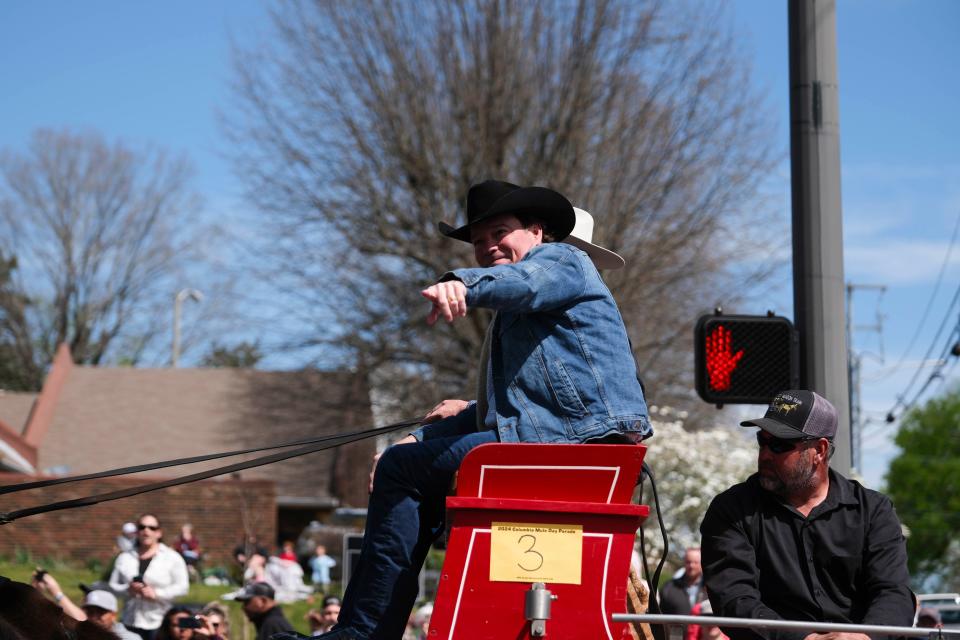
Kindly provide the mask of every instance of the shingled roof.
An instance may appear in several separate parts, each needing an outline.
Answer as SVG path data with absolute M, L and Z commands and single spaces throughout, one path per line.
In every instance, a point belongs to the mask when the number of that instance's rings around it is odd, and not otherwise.
M 64 346 L 56 358 L 41 393 L 21 432 L 23 444 L 36 449 L 36 467 L 39 472 L 56 475 L 86 473 L 116 467 L 249 447 L 362 429 L 372 425 L 368 387 L 364 378 L 349 372 L 271 372 L 243 369 L 151 369 L 75 366 Z M 366 478 L 374 443 L 366 441 L 243 472 L 242 478 L 274 480 L 278 505 L 317 507 L 366 504 Z M 235 458 L 151 473 L 151 478 L 186 474 L 239 460 Z M 0 399 L 0 417 L 16 432 L 24 411 L 17 413 Z

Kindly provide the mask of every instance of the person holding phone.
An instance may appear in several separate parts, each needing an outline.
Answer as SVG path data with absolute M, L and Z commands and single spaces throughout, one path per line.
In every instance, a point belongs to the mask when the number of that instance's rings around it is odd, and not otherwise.
M 180 605 L 176 605 L 169 609 L 163 617 L 159 628 L 154 640 L 192 640 L 195 636 L 195 628 L 197 624 L 196 618 L 190 608 Z
M 138 640 L 139 636 L 129 631 L 118 620 L 118 603 L 116 597 L 108 591 L 97 589 L 88 591 L 80 605 L 75 604 L 62 590 L 57 580 L 47 571 L 38 567 L 32 577 L 31 583 L 34 588 L 51 598 L 63 611 L 67 615 L 79 621 L 87 620 L 101 628 L 111 631 L 121 640 Z
M 137 518 L 137 549 L 120 553 L 116 558 L 109 582 L 114 593 L 127 598 L 122 617 L 124 625 L 145 640 L 154 640 L 166 612 L 171 608 L 174 599 L 188 593 L 189 581 L 186 565 L 179 553 L 162 543 L 162 529 L 159 519 L 154 514 L 146 513 Z

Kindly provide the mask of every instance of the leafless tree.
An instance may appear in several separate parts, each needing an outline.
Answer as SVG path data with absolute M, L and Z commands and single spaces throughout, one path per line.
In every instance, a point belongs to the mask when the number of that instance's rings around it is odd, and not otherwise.
M 0 386 L 37 390 L 59 343 L 68 343 L 75 362 L 95 365 L 110 362 L 136 363 L 161 329 L 166 330 L 181 267 L 189 258 L 190 215 L 196 212 L 197 198 L 188 185 L 192 173 L 186 159 L 171 159 L 163 151 L 131 149 L 120 143 L 110 144 L 98 135 L 42 130 L 35 133 L 27 151 L 18 154 L 7 150 L 0 158 L 0 278 L 0 347 L 10 373 L 0 382 Z
M 527 0 L 341 1 L 284 2 L 274 12 L 269 44 L 236 53 L 236 101 L 225 115 L 226 131 L 235 144 L 235 163 L 263 217 L 266 238 L 256 255 L 272 282 L 313 330 L 289 346 L 325 346 L 332 359 L 351 357 L 384 374 L 406 406 L 423 408 L 440 396 L 472 393 L 477 356 L 488 316 L 481 311 L 440 330 L 425 327 L 426 306 L 418 292 L 448 269 L 473 264 L 469 246 L 440 236 L 435 223 L 460 221 L 468 185 L 490 177 L 553 187 L 596 216 L 595 240 L 627 257 L 627 268 L 604 275 L 622 309 L 648 391 L 655 402 L 688 402 L 692 386 L 692 327 L 695 316 L 721 301 L 731 302 L 768 274 L 772 263 L 756 248 L 770 221 L 756 213 L 758 187 L 772 168 L 771 124 L 761 99 L 750 90 L 748 65 L 739 57 L 721 8 L 635 0 L 531 1 Z

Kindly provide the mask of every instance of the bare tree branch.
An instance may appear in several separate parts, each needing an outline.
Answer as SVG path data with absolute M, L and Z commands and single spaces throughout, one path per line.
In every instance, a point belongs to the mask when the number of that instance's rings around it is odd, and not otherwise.
M 19 380 L 1 379 L 0 384 L 38 390 L 46 367 L 60 342 L 67 342 L 76 362 L 93 365 L 121 361 L 134 364 L 145 346 L 169 323 L 156 321 L 160 315 L 166 320 L 178 283 L 177 276 L 191 256 L 192 216 L 197 210 L 197 198 L 190 188 L 191 170 L 187 161 L 156 150 L 134 151 L 119 143 L 110 145 L 98 135 L 42 130 L 35 133 L 26 153 L 5 152 L 0 159 L 0 257 L 7 267 L 0 278 L 0 346 L 15 359 L 14 367 L 23 373 Z
M 729 305 L 742 295 L 741 283 L 764 279 L 771 269 L 770 260 L 742 261 L 768 230 L 767 220 L 753 212 L 759 186 L 772 168 L 771 126 L 760 99 L 747 88 L 750 71 L 738 55 L 719 8 L 647 1 L 591 0 L 564 3 L 511 0 L 463 0 L 420 2 L 358 0 L 354 2 L 285 2 L 274 12 L 272 47 L 236 52 L 236 104 L 226 119 L 226 132 L 236 145 L 235 162 L 267 224 L 261 255 L 272 282 L 298 292 L 299 311 L 322 319 L 322 329 L 300 343 L 324 344 L 339 357 L 362 354 L 367 367 L 388 366 L 412 407 L 429 395 L 471 394 L 486 315 L 438 330 L 426 328 L 418 289 L 448 269 L 471 263 L 469 248 L 438 235 L 435 223 L 458 221 L 469 184 L 491 177 L 555 188 L 597 217 L 596 241 L 626 256 L 627 268 L 604 274 L 624 313 L 649 392 L 659 403 L 687 401 L 692 393 L 691 329 L 695 315 L 723 298 Z

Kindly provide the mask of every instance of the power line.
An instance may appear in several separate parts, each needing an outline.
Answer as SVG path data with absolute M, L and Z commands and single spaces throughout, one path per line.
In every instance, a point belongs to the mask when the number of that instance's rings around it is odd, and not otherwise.
M 947 356 L 951 353 L 957 354 L 957 350 L 960 345 L 960 322 L 954 328 L 952 333 L 948 337 L 947 342 L 938 359 L 934 370 L 930 375 L 927 380 L 911 401 L 908 406 L 912 407 L 931 384 L 938 379 L 943 379 L 943 371 L 948 363 Z
M 919 367 L 904 392 L 898 395 L 897 402 L 887 415 L 887 422 L 893 422 L 896 418 L 896 412 L 899 408 L 902 414 L 912 409 L 924 392 L 937 378 L 942 377 L 942 372 L 948 363 L 947 356 L 951 354 L 955 356 L 960 355 L 960 321 L 954 327 L 953 331 L 948 335 L 948 340 L 932 371 L 923 385 L 910 401 L 905 404 L 903 400 L 919 377 L 921 369 Z M 934 340 L 923 359 L 924 362 L 928 360 L 952 311 L 954 305 L 960 297 L 960 287 L 957 292 L 940 327 Z
M 960 215 L 958 215 L 948 248 L 937 278 L 935 285 L 920 321 L 912 337 L 898 362 L 896 363 L 885 377 L 893 375 L 904 363 L 912 349 L 928 317 L 939 290 L 941 284 L 960 230 Z

